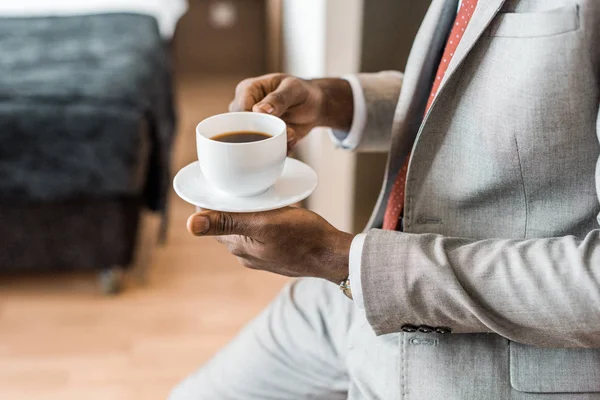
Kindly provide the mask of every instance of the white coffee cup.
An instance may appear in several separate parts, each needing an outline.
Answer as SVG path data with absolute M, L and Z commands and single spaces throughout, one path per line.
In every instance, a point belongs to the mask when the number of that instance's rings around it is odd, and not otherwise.
M 218 191 L 230 196 L 239 197 L 248 197 L 260 194 L 268 189 L 275 183 L 282 173 L 287 153 L 287 144 L 286 125 L 284 121 L 272 115 L 249 112 L 234 112 L 216 115 L 208 118 L 199 123 L 196 129 L 197 147 L 197 153 L 202 172 L 207 181 Z M 270 138 L 258 141 L 241 143 L 229 143 L 210 139 L 220 134 L 237 131 L 253 131 L 269 134 Z

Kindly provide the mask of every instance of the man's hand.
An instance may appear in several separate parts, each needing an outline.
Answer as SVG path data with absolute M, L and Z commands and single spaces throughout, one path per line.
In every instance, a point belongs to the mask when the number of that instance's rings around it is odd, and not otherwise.
M 188 220 L 188 231 L 197 236 L 216 236 L 219 242 L 228 246 L 229 252 L 238 258 L 242 265 L 249 268 L 267 271 L 291 277 L 319 277 L 338 284 L 349 275 L 349 251 L 353 235 L 338 230 L 318 215 L 305 209 L 288 207 L 282 209 L 257 213 L 230 213 L 205 210 L 192 215 Z
M 345 80 L 333 78 L 312 80 L 305 80 L 279 73 L 246 79 L 238 84 L 235 93 L 235 97 L 229 107 L 229 111 L 251 111 L 271 114 L 282 118 L 288 126 L 288 141 L 291 147 L 300 139 L 307 135 L 315 126 L 325 126 L 349 131 L 352 122 L 353 112 L 353 97 L 351 87 Z

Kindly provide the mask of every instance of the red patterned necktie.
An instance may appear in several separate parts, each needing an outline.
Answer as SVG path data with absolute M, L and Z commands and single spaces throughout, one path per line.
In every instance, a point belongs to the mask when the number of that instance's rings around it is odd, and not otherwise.
M 470 20 L 476 7 L 478 0 L 463 0 L 457 14 L 454 24 L 447 41 L 442 58 L 440 62 L 427 104 L 425 112 L 426 114 L 433 101 L 450 62 Z M 383 229 L 389 230 L 393 230 L 397 229 L 398 222 L 404 206 L 405 194 L 405 186 L 408 166 L 411 154 L 409 154 L 397 175 L 390 194 L 384 216 Z

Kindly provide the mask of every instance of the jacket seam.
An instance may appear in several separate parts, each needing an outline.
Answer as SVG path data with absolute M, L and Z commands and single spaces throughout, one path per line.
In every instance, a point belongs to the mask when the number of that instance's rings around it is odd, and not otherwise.
M 519 150 L 518 139 L 515 133 L 513 136 L 515 143 L 517 158 L 523 193 L 525 205 L 525 212 L 524 236 L 525 240 L 528 236 L 529 205 L 527 193 L 524 176 L 521 157 Z

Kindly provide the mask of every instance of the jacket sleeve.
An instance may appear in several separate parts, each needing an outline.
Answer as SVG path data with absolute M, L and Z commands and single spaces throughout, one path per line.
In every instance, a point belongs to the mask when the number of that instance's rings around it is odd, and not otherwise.
M 581 240 L 571 236 L 563 237 L 525 240 L 472 240 L 428 234 L 413 234 L 391 231 L 373 230 L 368 233 L 363 249 L 361 265 L 361 279 L 366 315 L 375 332 L 381 334 L 401 331 L 406 324 L 450 328 L 453 333 L 494 332 L 513 341 L 541 347 L 567 347 L 600 348 L 600 230 L 594 230 Z
M 354 149 L 357 151 L 372 152 L 385 152 L 389 151 L 391 139 L 392 126 L 394 114 L 400 93 L 402 82 L 403 74 L 396 71 L 385 71 L 377 73 L 365 73 L 356 75 L 361 87 L 366 107 L 366 119 L 363 130 L 360 134 L 360 140 Z

